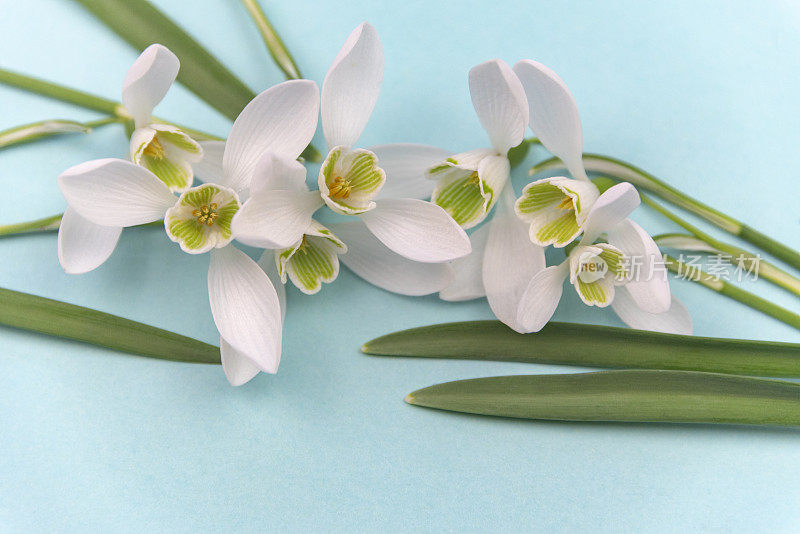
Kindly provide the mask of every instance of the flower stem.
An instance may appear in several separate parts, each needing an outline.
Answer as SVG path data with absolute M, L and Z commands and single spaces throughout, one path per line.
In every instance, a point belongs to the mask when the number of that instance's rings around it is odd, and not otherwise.
M 58 231 L 63 213 L 52 216 L 25 222 L 5 225 L 0 225 L 0 238 L 8 237 L 25 234 Z M 163 227 L 163 220 L 158 220 L 152 222 L 134 226 L 134 228 L 158 227 Z
M 699 284 L 725 296 L 763 313 L 799 330 L 800 330 L 800 315 L 799 315 L 725 281 L 711 275 L 704 271 L 700 267 L 687 264 L 680 260 L 665 254 L 663 256 L 665 264 L 668 270 L 683 278 Z
M 699 216 L 718 227 L 758 247 L 795 268 L 800 270 L 800 253 L 784 244 L 773 239 L 735 219 L 691 197 L 641 169 L 618 159 L 596 154 L 584 154 L 583 159 L 586 171 L 597 172 L 612 176 L 618 179 L 627 181 L 638 187 L 642 188 L 671 203 Z M 556 158 L 551 158 L 534 166 L 530 171 L 531 175 L 550 170 L 564 168 L 563 163 Z
M 6 70 L 0 68 L 0 83 L 65 102 L 74 104 L 84 108 L 101 112 L 110 115 L 119 116 L 120 103 L 78 90 L 73 89 L 37 78 Z
M 276 64 L 284 73 L 287 79 L 300 79 L 302 76 L 294 60 L 276 31 L 256 0 L 240 0 L 249 13 L 260 32 L 265 43 L 272 58 Z
M 63 213 L 52 216 L 27 222 L 5 225 L 0 225 L 0 237 L 4 237 L 22 234 L 42 232 L 58 230 Z
M 131 116 L 121 103 L 78 90 L 30 76 L 0 69 L 0 83 L 81 107 L 91 110 L 104 112 L 113 117 L 87 123 L 86 126 L 99 126 L 101 122 L 120 122 L 133 120 Z M 154 121 L 176 126 L 197 140 L 225 140 L 221 137 L 155 117 Z
M 27 143 L 46 138 L 69 133 L 90 133 L 93 129 L 107 125 L 122 122 L 117 116 L 112 116 L 84 123 L 68 120 L 52 120 L 40 121 L 11 128 L 0 132 L 0 149 Z
M 721 241 L 702 231 L 677 215 L 644 195 L 641 195 L 642 202 L 685 229 L 716 251 L 730 256 L 736 260 L 742 267 L 755 272 L 764 279 L 800 297 L 800 279 L 761 258 L 757 255 L 735 246 Z

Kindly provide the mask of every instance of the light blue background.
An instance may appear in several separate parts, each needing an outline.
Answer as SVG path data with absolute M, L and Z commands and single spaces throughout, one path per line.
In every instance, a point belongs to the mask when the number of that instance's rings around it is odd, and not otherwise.
M 0 328 L 0 531 L 378 531 L 744 531 L 796 532 L 800 515 L 800 434 L 792 430 L 701 426 L 538 423 L 455 415 L 407 406 L 402 397 L 413 389 L 448 380 L 505 374 L 573 371 L 565 367 L 366 357 L 357 350 L 364 341 L 397 329 L 446 321 L 490 318 L 485 300 L 459 304 L 388 294 L 343 271 L 336 283 L 310 298 L 290 288 L 282 365 L 277 376 L 260 376 L 243 388 L 229 388 L 220 368 L 155 361 Z M 627 159 L 794 247 L 800 247 L 797 204 L 800 149 L 800 7 L 793 1 L 544 2 L 295 0 L 262 2 L 306 75 L 319 82 L 348 33 L 363 20 L 370 20 L 381 33 L 387 59 L 383 90 L 361 145 L 410 140 L 464 150 L 487 144 L 469 101 L 466 78 L 469 67 L 491 58 L 534 58 L 554 68 L 571 87 L 582 113 L 586 149 Z M 158 230 L 125 231 L 114 257 L 98 271 L 77 278 L 63 274 L 57 262 L 55 234 L 0 240 L 0 285 L 92 307 L 217 343 L 206 295 L 207 258 L 185 255 Z M 117 99 L 121 82 L 136 53 L 72 2 L 0 0 L 0 64 Z M 65 208 L 54 179 L 62 169 L 87 159 L 123 155 L 128 147 L 120 127 L 0 152 L 0 225 L 50 215 Z M 253 88 L 261 90 L 282 79 L 240 4 L 232 0 L 164 0 L 155 2 L 203 42 Z M 797 331 L 686 282 L 672 286 L 692 312 L 698 335 L 800 341 Z M 0 128 L 47 118 L 91 119 L 97 114 L 0 87 Z M 156 111 L 163 116 L 225 136 L 230 123 L 177 86 Z M 555 319 L 619 325 L 612 312 L 584 308 L 568 290 Z M 797 300 L 760 282 L 749 287 L 797 311 Z M 636 217 L 654 233 L 674 228 L 640 209 Z M 518 191 L 526 183 L 524 168 L 513 176 Z

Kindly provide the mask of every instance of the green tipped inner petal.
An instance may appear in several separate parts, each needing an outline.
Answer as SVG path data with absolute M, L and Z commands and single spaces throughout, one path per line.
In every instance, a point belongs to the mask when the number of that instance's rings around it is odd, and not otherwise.
M 518 213 L 524 215 L 533 214 L 550 206 L 557 206 L 564 200 L 564 196 L 561 190 L 554 186 L 548 183 L 542 183 L 540 184 L 533 184 L 530 188 L 526 188 L 516 205 Z
M 202 147 L 193 139 L 181 131 L 159 130 L 157 136 L 163 142 L 168 143 L 185 152 L 192 154 L 202 154 Z
M 323 282 L 330 283 L 338 276 L 339 266 L 338 254 L 333 245 L 325 238 L 315 236 L 305 235 L 297 246 L 280 251 L 276 257 L 280 275 L 284 280 L 288 276 L 296 287 L 306 294 L 313 294 L 319 292 Z
M 542 246 L 551 245 L 560 246 L 564 246 L 570 243 L 581 230 L 577 222 L 573 211 L 559 216 L 546 223 L 539 225 L 531 224 L 531 240 Z
M 226 246 L 232 240 L 231 223 L 240 206 L 239 199 L 232 190 L 212 184 L 206 184 L 189 190 L 182 194 L 176 205 L 168 210 L 165 219 L 165 227 L 171 240 L 178 243 L 185 252 L 198 253 L 206 252 L 212 248 Z
M 191 165 L 183 161 L 173 161 L 165 157 L 157 157 L 145 154 L 141 158 L 138 163 L 152 172 L 174 192 L 185 190 L 191 186 L 193 179 L 193 171 Z
M 600 307 L 606 307 L 612 302 L 614 293 L 614 285 L 608 283 L 603 279 L 587 283 L 578 278 L 576 286 L 577 291 L 582 300 L 588 305 L 592 305 Z
M 476 170 L 464 176 L 454 179 L 434 192 L 432 202 L 440 206 L 460 225 L 465 227 L 478 222 L 484 217 L 493 200 L 494 192 L 485 182 L 479 178 Z
M 335 147 L 329 154 L 322 166 L 319 179 L 320 190 L 326 203 L 333 209 L 345 214 L 355 214 L 362 213 L 374 207 L 373 200 L 385 182 L 385 173 L 378 165 L 378 160 L 375 154 L 367 150 L 359 149 L 349 151 L 342 147 Z

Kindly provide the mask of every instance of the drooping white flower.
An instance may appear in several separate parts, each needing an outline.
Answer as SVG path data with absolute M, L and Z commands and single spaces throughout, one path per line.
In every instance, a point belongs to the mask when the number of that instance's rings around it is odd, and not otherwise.
M 128 161 L 117 159 L 96 160 L 72 167 L 59 176 L 59 185 L 72 211 L 94 224 L 106 227 L 127 227 L 163 219 L 167 235 L 185 251 L 192 254 L 211 253 L 208 283 L 211 311 L 221 337 L 220 344 L 223 368 L 230 383 L 237 386 L 248 381 L 260 371 L 275 373 L 280 362 L 282 319 L 281 302 L 283 287 L 278 292 L 267 273 L 278 274 L 273 264 L 263 268 L 229 243 L 237 237 L 232 227 L 233 218 L 241 208 L 240 195 L 247 195 L 255 168 L 266 152 L 286 160 L 295 160 L 311 139 L 316 128 L 319 98 L 317 86 L 309 80 L 293 80 L 278 85 L 263 92 L 247 105 L 233 125 L 224 150 L 222 172 L 219 183 L 208 183 L 186 190 L 177 199 L 169 187 L 149 170 Z M 87 257 L 96 259 L 98 255 L 92 248 L 95 243 L 91 240 L 81 245 Z
M 256 171 L 251 195 L 233 221 L 234 233 L 240 241 L 256 246 L 278 250 L 279 261 L 285 261 L 288 276 L 303 292 L 317 292 L 320 282 L 330 282 L 338 273 L 338 257 L 357 274 L 379 287 L 406 294 L 425 294 L 441 289 L 452 274 L 451 267 L 441 264 L 470 253 L 469 238 L 442 208 L 425 201 L 409 198 L 389 198 L 380 195 L 386 176 L 374 151 L 354 147 L 370 116 L 378 97 L 383 73 L 383 53 L 377 30 L 365 22 L 352 32 L 334 60 L 324 80 L 321 95 L 321 113 L 323 130 L 329 149 L 318 176 L 319 191 L 308 191 L 304 184 L 305 169 L 295 162 L 265 158 Z M 324 204 L 338 214 L 357 217 L 367 231 L 345 223 L 326 229 L 337 235 L 319 236 L 320 229 L 312 219 L 314 212 Z M 314 273 L 310 262 L 304 265 L 305 277 L 291 271 L 305 260 L 304 251 L 314 251 L 322 262 Z M 402 274 L 386 265 L 407 267 Z M 431 290 L 431 280 L 441 285 Z M 340 226 L 347 237 L 339 235 Z M 429 266 L 412 265 L 418 262 Z
M 323 200 L 331 210 L 341 214 L 358 216 L 370 232 L 389 249 L 399 255 L 414 261 L 426 263 L 441 263 L 466 255 L 470 250 L 469 240 L 461 228 L 438 206 L 421 200 L 409 198 L 377 198 L 386 178 L 375 152 L 354 147 L 368 121 L 377 100 L 383 75 L 384 60 L 382 47 L 376 29 L 367 23 L 362 23 L 350 35 L 334 60 L 324 79 L 321 94 L 321 114 L 323 131 L 329 150 L 318 176 L 319 189 Z
M 564 279 L 568 279 L 584 303 L 591 306 L 604 307 L 611 305 L 621 319 L 632 327 L 672 333 L 691 333 L 691 318 L 683 305 L 670 293 L 668 281 L 661 254 L 651 237 L 638 225 L 626 217 L 639 205 L 639 195 L 631 184 L 621 183 L 610 188 L 600 196 L 587 216 L 581 241 L 561 264 L 543 269 L 531 279 L 520 301 L 517 322 L 523 332 L 538 332 L 550 319 L 555 311 L 562 295 Z M 603 232 L 607 234 L 607 242 L 596 242 Z
M 521 60 L 513 68 L 524 88 L 531 113 L 531 128 L 547 150 L 562 160 L 573 177 L 553 177 L 532 182 L 525 187 L 515 206 L 516 212 L 520 219 L 530 224 L 529 234 L 532 241 L 542 246 L 564 247 L 579 235 L 588 214 L 599 195 L 597 188 L 588 178 L 582 162 L 582 128 L 575 99 L 562 79 L 548 67 L 531 60 Z
M 130 68 L 123 83 L 122 96 L 123 105 L 133 117 L 135 129 L 132 133 L 130 143 L 130 157 L 133 162 L 146 168 L 161 179 L 172 191 L 181 192 L 191 187 L 194 175 L 191 163 L 200 161 L 204 155 L 200 144 L 175 126 L 155 123 L 152 119 L 153 109 L 165 96 L 178 74 L 180 67 L 179 59 L 167 48 L 159 44 L 153 44 L 146 48 Z
M 154 44 L 145 49 L 130 68 L 123 83 L 122 96 L 123 105 L 134 121 L 135 127 L 130 139 L 130 157 L 132 161 L 152 171 L 173 191 L 184 191 L 191 187 L 194 174 L 192 166 L 205 168 L 214 165 L 215 153 L 213 143 L 210 153 L 206 154 L 203 147 L 207 143 L 199 143 L 176 127 L 152 122 L 152 110 L 164 97 L 177 76 L 180 66 L 178 58 L 163 45 Z M 107 259 L 116 247 L 122 228 L 93 224 L 68 207 L 59 228 L 58 245 L 60 263 L 67 273 L 80 274 L 95 269 Z

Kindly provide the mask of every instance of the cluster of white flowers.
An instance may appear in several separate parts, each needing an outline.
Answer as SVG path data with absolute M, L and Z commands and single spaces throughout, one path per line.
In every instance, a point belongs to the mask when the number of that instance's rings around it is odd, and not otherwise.
M 59 232 L 59 260 L 68 273 L 83 273 L 98 267 L 112 254 L 123 228 L 163 220 L 167 236 L 189 254 L 211 253 L 208 287 L 212 315 L 219 331 L 223 369 L 232 385 L 244 384 L 260 371 L 274 373 L 279 365 L 287 279 L 305 294 L 315 293 L 338 276 L 340 259 L 350 270 L 376 286 L 405 295 L 438 294 L 449 301 L 486 296 L 497 317 L 519 332 L 537 331 L 549 320 L 560 298 L 563 279 L 568 276 L 587 305 L 612 306 L 631 327 L 683 332 L 691 328 L 685 309 L 671 297 L 665 275 L 642 282 L 623 279 L 625 257 L 662 257 L 644 230 L 625 217 L 639 204 L 638 193 L 628 184 L 617 185 L 601 195 L 587 177 L 581 162 L 581 128 L 574 101 L 559 77 L 533 61 L 522 61 L 513 68 L 496 59 L 471 69 L 469 82 L 473 103 L 493 147 L 454 154 L 439 148 L 413 144 L 389 144 L 364 149 L 355 147 L 378 99 L 383 73 L 383 50 L 376 30 L 365 22 L 351 33 L 326 75 L 320 91 L 312 80 L 288 80 L 261 93 L 246 106 L 234 123 L 226 142 L 198 142 L 178 128 L 152 122 L 151 114 L 178 75 L 179 59 L 161 44 L 148 47 L 129 70 L 122 89 L 123 104 L 134 120 L 129 159 L 101 159 L 77 165 L 59 175 L 59 186 L 68 203 Z M 518 201 L 509 182 L 508 150 L 522 143 L 529 120 L 543 145 L 563 160 L 575 178 L 549 178 L 527 185 Z M 329 151 L 321 167 L 316 191 L 306 187 L 306 168 L 297 160 L 316 132 L 319 115 Z M 580 242 L 562 265 L 545 268 L 543 246 L 565 247 L 582 233 Z M 360 220 L 325 227 L 312 217 L 322 208 Z M 258 262 L 229 244 L 235 241 L 266 250 Z M 601 275 L 584 276 L 582 266 L 601 262 L 607 267 Z M 464 230 L 480 224 L 500 201 L 494 219 L 468 236 Z M 604 233 L 608 242 L 596 242 Z

